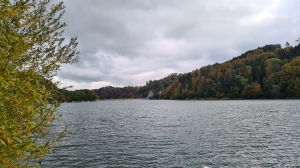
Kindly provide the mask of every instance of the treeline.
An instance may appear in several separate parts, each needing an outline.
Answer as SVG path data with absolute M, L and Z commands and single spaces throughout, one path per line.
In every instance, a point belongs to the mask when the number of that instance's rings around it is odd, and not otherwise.
M 98 95 L 100 99 L 128 99 L 137 98 L 146 97 L 145 92 L 142 91 L 141 87 L 135 86 L 137 87 L 126 86 L 128 87 L 118 87 L 106 86 L 108 87 L 103 87 L 99 89 L 96 89 L 95 91 Z
M 300 45 L 295 46 L 291 46 L 287 43 L 283 49 L 280 44 L 270 45 L 265 45 L 254 50 L 250 50 L 231 60 L 223 63 L 217 63 L 200 68 L 188 73 L 178 74 L 177 73 L 171 74 L 164 78 L 159 80 L 148 81 L 145 86 L 139 86 L 115 87 L 109 86 L 93 90 L 100 99 L 120 99 L 143 98 L 148 97 L 154 99 L 191 99 L 214 98 L 244 98 L 248 99 L 261 98 L 277 98 L 300 97 Z M 70 96 L 66 96 L 66 101 L 73 100 Z M 154 94 L 149 94 L 150 90 Z
M 78 101 L 94 101 L 98 99 L 100 99 L 94 90 L 90 90 L 86 89 L 80 90 L 70 91 L 66 89 L 59 89 L 59 91 L 57 95 L 57 100 L 60 102 L 69 102 Z
M 101 99 L 128 99 L 141 98 L 160 99 L 165 98 L 162 95 L 163 90 L 169 86 L 177 80 L 178 76 L 178 74 L 172 74 L 160 80 L 151 81 L 153 80 L 147 81 L 145 86 L 134 86 L 118 87 L 108 86 L 97 89 L 95 89 L 95 91 L 98 95 L 100 100 Z M 153 95 L 148 93 L 152 91 Z

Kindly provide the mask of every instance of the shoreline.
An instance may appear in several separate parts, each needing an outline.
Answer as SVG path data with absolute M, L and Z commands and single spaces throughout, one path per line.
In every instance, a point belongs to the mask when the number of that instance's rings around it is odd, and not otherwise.
M 191 99 L 155 99 L 143 98 L 139 98 L 123 99 L 99 99 L 92 101 L 80 101 L 64 102 L 59 102 L 62 103 L 80 103 L 92 102 L 109 101 L 120 101 L 137 100 L 180 100 L 184 101 L 193 100 L 296 100 L 300 99 L 300 97 L 288 97 L 286 98 L 281 98 L 275 99 L 267 98 L 251 99 L 234 98 L 207 98 Z

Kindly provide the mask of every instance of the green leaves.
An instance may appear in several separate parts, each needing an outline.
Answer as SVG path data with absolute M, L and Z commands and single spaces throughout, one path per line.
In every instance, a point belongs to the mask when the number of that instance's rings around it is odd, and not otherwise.
M 73 39 L 68 43 L 64 41 L 62 30 L 66 25 L 58 22 L 64 12 L 63 3 L 60 3 L 52 9 L 48 8 L 50 1 L 46 0 L 37 1 L 33 0 L 12 0 L 14 1 L 5 0 L 0 2 L 0 155 L 1 153 L 0 165 L 4 165 L 4 167 L 30 167 L 30 161 L 43 157 L 46 153 L 51 152 L 51 148 L 57 140 L 63 137 L 66 131 L 56 136 L 49 136 L 49 129 L 53 120 L 57 118 L 59 114 L 56 110 L 59 105 L 53 98 L 57 91 L 57 86 L 51 82 L 51 78 L 63 63 L 72 63 L 78 61 L 78 56 L 79 52 L 75 50 L 77 45 L 76 39 Z

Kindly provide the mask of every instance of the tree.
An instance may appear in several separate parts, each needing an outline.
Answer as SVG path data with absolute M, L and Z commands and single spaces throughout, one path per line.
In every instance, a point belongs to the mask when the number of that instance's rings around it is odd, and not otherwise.
M 52 84 L 51 80 L 63 63 L 74 63 L 78 61 L 79 57 L 79 53 L 76 49 L 77 45 L 77 38 L 71 38 L 68 43 L 64 41 L 63 34 L 63 29 L 67 24 L 58 22 L 64 13 L 64 6 L 62 2 L 54 5 L 49 9 L 50 0 L 2 0 L 0 4 L 0 89 L 0 164 L 4 167 L 29 167 L 34 166 L 36 160 L 42 158 L 46 153 L 51 152 L 51 146 L 66 133 L 63 129 L 60 135 L 52 135 L 49 129 L 52 122 L 59 115 L 56 110 L 59 105 L 54 98 L 57 91 L 57 83 Z
M 249 85 L 251 84 L 247 84 L 244 88 L 242 92 L 242 97 L 247 98 L 259 98 L 261 94 L 261 88 L 260 84 L 256 83 L 252 83 L 254 84 Z
M 273 99 L 274 98 L 279 98 L 280 96 L 280 91 L 281 89 L 279 85 L 272 85 L 271 94 Z
M 300 36 L 299 38 L 295 40 L 296 44 L 300 44 Z
M 294 95 L 295 97 L 299 97 L 300 95 L 300 81 L 298 77 L 297 77 L 295 81 L 294 82 Z
M 287 49 L 288 47 L 289 49 L 290 45 L 287 41 L 285 45 Z
M 282 61 L 280 59 L 276 58 L 271 58 L 265 61 L 265 70 L 267 75 L 269 75 L 280 70 L 281 66 L 280 66 Z

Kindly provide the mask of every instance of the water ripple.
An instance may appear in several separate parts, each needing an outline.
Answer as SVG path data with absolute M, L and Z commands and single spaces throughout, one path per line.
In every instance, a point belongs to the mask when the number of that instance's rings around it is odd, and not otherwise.
M 299 161 L 300 123 L 300 106 L 298 100 L 288 100 L 216 101 L 144 101 L 112 101 L 62 104 L 61 111 L 64 116 L 54 123 L 53 132 L 60 132 L 66 125 L 71 133 L 54 149 L 54 153 L 48 155 L 43 159 L 42 167 L 152 167 L 200 167 L 204 166 L 213 167 L 300 167 Z

